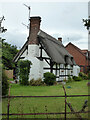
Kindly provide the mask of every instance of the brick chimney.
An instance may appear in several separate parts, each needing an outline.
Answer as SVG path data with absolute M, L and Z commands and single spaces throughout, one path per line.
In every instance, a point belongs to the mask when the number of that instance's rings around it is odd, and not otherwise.
M 62 38 L 60 37 L 59 36 L 58 41 L 61 41 L 62 43 Z
M 33 57 L 39 57 L 39 42 L 37 38 L 37 33 L 39 32 L 40 28 L 41 17 L 37 16 L 33 17 L 31 17 L 30 20 L 30 27 L 29 36 L 28 49 L 28 58 Z
M 29 37 L 30 35 L 29 40 L 29 44 L 34 44 L 38 45 L 39 43 L 38 44 L 37 33 L 39 32 L 40 28 L 41 17 L 37 16 L 33 17 L 30 17 L 30 26 Z

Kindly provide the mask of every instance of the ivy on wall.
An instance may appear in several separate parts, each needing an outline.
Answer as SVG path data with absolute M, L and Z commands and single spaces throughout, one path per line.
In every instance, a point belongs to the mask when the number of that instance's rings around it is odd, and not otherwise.
M 30 70 L 32 64 L 31 61 L 27 60 L 20 60 L 18 63 L 19 74 L 19 78 L 20 84 L 25 85 L 29 85 L 29 81 L 28 83 Z

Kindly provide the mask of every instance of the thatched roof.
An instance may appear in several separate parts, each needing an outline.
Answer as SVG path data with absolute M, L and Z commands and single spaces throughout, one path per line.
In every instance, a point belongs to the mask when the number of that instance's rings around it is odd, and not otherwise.
M 40 29 L 37 35 L 38 39 L 40 44 L 42 44 L 46 52 L 53 62 L 60 64 L 64 64 L 75 65 L 76 64 L 74 60 L 72 55 L 70 55 L 61 42 L 57 40 L 48 34 L 44 32 L 41 30 Z M 20 57 L 26 49 L 28 45 L 28 41 L 30 40 L 27 40 L 23 47 L 21 49 L 16 55 L 13 60 L 15 62 L 17 62 L 18 61 Z
M 67 50 L 66 50 L 61 42 L 62 41 L 59 41 L 54 38 L 41 30 L 38 32 L 38 36 L 40 43 L 42 43 L 44 47 L 46 52 L 50 58 L 51 58 L 53 62 L 63 64 L 68 64 L 72 65 L 76 63 L 75 62 L 72 55 L 69 54 Z

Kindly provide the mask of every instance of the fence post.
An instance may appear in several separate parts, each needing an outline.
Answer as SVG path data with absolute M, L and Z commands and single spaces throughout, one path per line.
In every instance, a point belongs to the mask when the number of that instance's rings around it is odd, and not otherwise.
M 66 108 L 67 100 L 66 102 L 67 98 L 67 97 L 64 85 L 63 86 L 65 97 L 65 120 L 66 120 Z
M 9 113 L 10 101 L 10 88 L 9 86 L 9 90 L 8 101 L 7 112 L 7 120 L 9 120 Z

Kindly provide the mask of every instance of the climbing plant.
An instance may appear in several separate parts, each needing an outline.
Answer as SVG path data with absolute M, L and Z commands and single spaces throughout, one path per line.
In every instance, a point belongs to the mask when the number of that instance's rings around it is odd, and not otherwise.
M 25 85 L 29 85 L 29 81 L 28 83 L 30 70 L 32 64 L 31 61 L 27 60 L 20 60 L 18 63 L 18 68 L 19 78 L 20 84 Z

